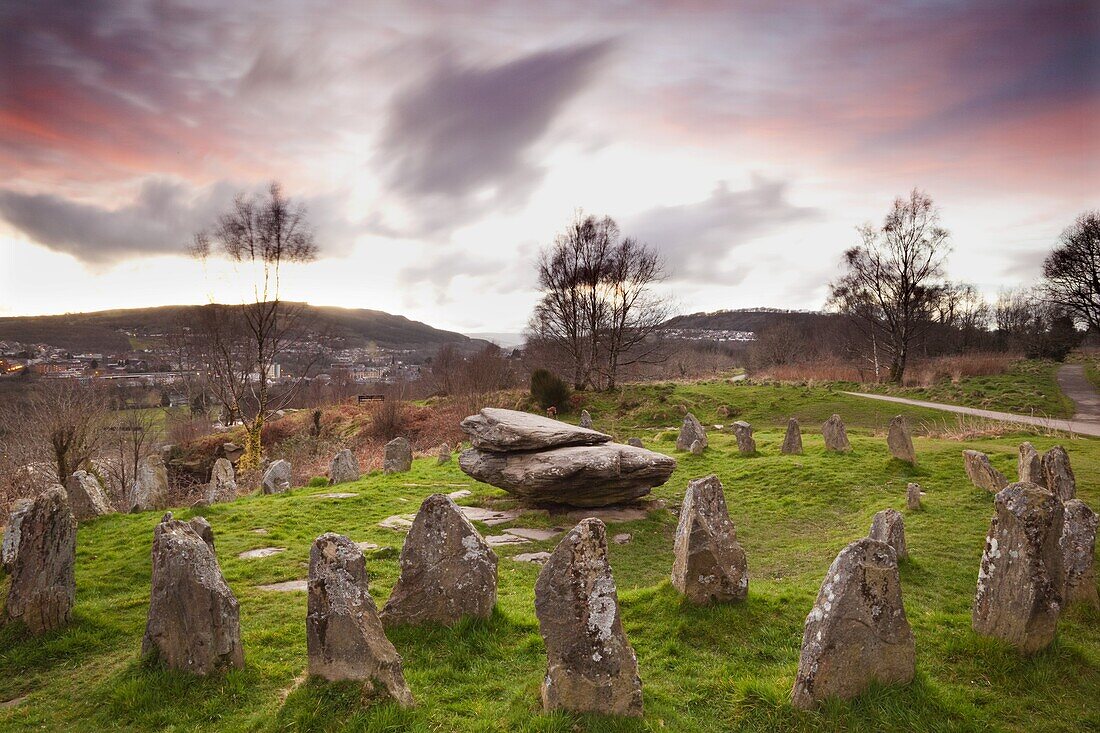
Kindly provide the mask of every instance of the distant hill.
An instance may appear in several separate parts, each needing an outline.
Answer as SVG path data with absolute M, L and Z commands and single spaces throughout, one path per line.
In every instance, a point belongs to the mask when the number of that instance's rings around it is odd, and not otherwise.
M 25 343 L 40 343 L 74 351 L 115 353 L 143 347 L 143 343 L 167 332 L 181 319 L 185 322 L 194 318 L 203 306 L 164 306 L 152 308 L 126 309 L 60 315 L 0 318 L 0 339 Z M 311 330 L 332 336 L 345 348 L 376 346 L 389 349 L 433 350 L 446 343 L 450 343 L 463 350 L 475 350 L 486 343 L 455 332 L 437 329 L 418 321 L 376 310 L 313 306 L 306 304 L 307 316 L 313 321 Z
M 786 322 L 801 326 L 829 321 L 836 318 L 834 314 L 812 311 L 797 311 L 768 308 L 747 308 L 749 309 L 723 310 L 706 313 L 702 312 L 674 317 L 664 324 L 665 328 L 686 330 L 745 331 L 757 333 L 778 322 Z

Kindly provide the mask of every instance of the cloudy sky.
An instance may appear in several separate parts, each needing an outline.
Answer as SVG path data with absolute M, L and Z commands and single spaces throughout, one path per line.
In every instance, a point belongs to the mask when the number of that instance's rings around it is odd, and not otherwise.
M 818 308 L 858 223 L 882 218 L 893 197 L 917 186 L 934 196 L 954 237 L 949 272 L 993 295 L 1002 287 L 1033 281 L 1044 253 L 1077 213 L 1100 206 L 1100 4 L 1093 2 L 798 0 L 642 2 L 384 2 L 9 0 L 0 5 L 0 316 L 239 299 L 245 279 L 223 263 L 198 264 L 184 257 L 185 245 L 240 192 L 278 178 L 290 196 L 306 203 L 324 256 L 284 277 L 284 296 L 320 304 L 383 309 L 459 331 L 517 331 L 534 304 L 533 259 L 578 211 L 616 217 L 623 229 L 662 250 L 671 275 L 665 286 L 684 312 L 754 306 Z

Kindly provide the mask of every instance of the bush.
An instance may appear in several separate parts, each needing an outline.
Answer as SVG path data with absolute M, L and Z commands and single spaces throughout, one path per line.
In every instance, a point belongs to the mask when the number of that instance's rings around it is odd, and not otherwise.
M 325 487 L 329 485 L 328 477 L 320 476 L 316 476 L 311 478 L 307 485 L 309 487 Z
M 541 408 L 546 409 L 552 406 L 561 411 L 565 411 L 569 406 L 570 388 L 562 379 L 545 369 L 537 369 L 532 372 L 530 384 L 530 391 L 533 398 Z
M 370 437 L 380 442 L 386 442 L 404 434 L 408 425 L 408 417 L 403 403 L 396 399 L 387 399 L 374 408 L 367 432 Z

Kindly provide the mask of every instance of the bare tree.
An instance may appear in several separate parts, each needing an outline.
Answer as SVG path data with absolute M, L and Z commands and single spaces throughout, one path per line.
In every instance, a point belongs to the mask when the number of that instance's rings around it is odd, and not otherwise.
M 622 367 L 659 359 L 659 345 L 653 335 L 669 315 L 669 303 L 654 292 L 653 287 L 664 278 L 663 263 L 654 251 L 630 238 L 622 238 L 617 224 L 609 217 L 578 216 L 565 232 L 556 238 L 554 244 L 541 253 L 538 264 L 538 282 L 543 295 L 531 318 L 528 329 L 529 345 L 572 376 L 574 388 L 579 390 L 591 386 L 614 387 Z
M 117 409 L 111 416 L 105 428 L 102 444 L 103 453 L 110 459 L 104 463 L 112 487 L 124 494 L 136 478 L 138 465 L 143 458 L 148 455 L 161 439 L 160 418 L 164 413 L 156 407 L 142 409 Z
M 231 348 L 223 344 L 218 348 L 227 360 L 232 355 L 238 364 L 247 362 L 249 368 L 244 383 L 247 399 L 242 399 L 240 384 L 224 384 L 223 404 L 242 418 L 246 433 L 246 445 L 240 461 L 241 468 L 256 468 L 262 454 L 261 433 L 265 420 L 293 398 L 294 388 L 284 390 L 281 396 L 273 399 L 271 384 L 279 358 L 302 331 L 303 310 L 300 305 L 284 303 L 280 298 L 281 267 L 286 264 L 310 262 L 316 258 L 317 248 L 302 205 L 293 203 L 284 196 L 278 183 L 272 182 L 265 196 L 237 195 L 230 210 L 221 216 L 212 231 L 196 234 L 191 252 L 202 259 L 216 252 L 231 261 L 257 271 L 252 300 L 236 308 L 246 337 L 243 353 L 231 355 Z M 233 370 L 228 368 L 219 374 L 216 370 L 214 381 L 225 378 Z M 235 371 L 232 380 L 241 375 Z
M 904 373 L 911 345 L 929 324 L 933 307 L 943 290 L 944 261 L 949 251 L 949 232 L 940 225 L 939 210 L 927 194 L 914 188 L 907 198 L 897 197 L 881 228 L 868 223 L 859 228 L 861 244 L 848 250 L 844 256 L 845 274 L 831 285 L 830 306 L 849 315 L 860 325 L 876 354 L 881 348 L 890 360 L 888 377 L 891 382 L 901 382 Z
M 1093 331 L 1100 332 L 1100 211 L 1095 210 L 1082 213 L 1072 225 L 1063 231 L 1057 245 L 1043 262 L 1044 288 L 1047 299 L 1071 314 L 1081 324 Z

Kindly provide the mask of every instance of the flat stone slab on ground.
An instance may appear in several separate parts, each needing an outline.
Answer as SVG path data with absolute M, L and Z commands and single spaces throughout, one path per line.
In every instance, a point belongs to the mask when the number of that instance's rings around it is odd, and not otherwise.
M 402 515 L 392 515 L 379 522 L 378 526 L 388 529 L 406 532 L 411 528 L 415 515 L 413 514 L 404 514 Z
M 310 498 L 321 499 L 339 499 L 354 498 L 358 496 L 358 494 L 346 492 L 327 492 L 325 493 L 315 494 Z
M 520 528 L 509 528 L 504 530 L 505 533 L 514 535 L 528 540 L 537 541 L 545 541 L 553 538 L 560 534 L 563 530 L 559 529 L 550 529 L 528 528 L 518 527 Z
M 300 580 L 294 580 L 255 586 L 259 590 L 278 592 L 305 592 L 308 588 L 308 582 L 305 578 Z
M 288 548 L 280 547 L 264 547 L 243 552 L 238 554 L 238 558 L 243 559 L 257 559 L 272 556 L 286 551 Z
M 269 530 L 265 528 L 255 528 L 249 531 L 253 533 L 259 535 L 265 535 L 269 534 Z
M 620 533 L 613 536 L 613 541 L 617 544 L 625 544 L 630 542 L 632 538 L 632 533 Z
M 522 512 L 514 509 L 506 510 L 493 510 L 480 507 L 464 506 L 460 506 L 459 509 L 469 520 L 482 522 L 490 526 L 493 526 L 515 520 L 520 516 Z
M 472 491 L 465 489 L 454 491 L 449 493 L 448 497 L 455 500 L 468 497 L 472 495 Z
M 378 550 L 380 546 L 374 543 L 363 541 L 365 542 L 357 542 L 356 544 L 361 550 L 366 551 Z
M 544 564 L 551 556 L 551 552 L 542 551 L 541 552 L 525 553 L 518 554 L 512 557 L 512 561 L 523 562 L 527 562 L 537 564 Z
M 484 537 L 485 542 L 492 547 L 507 545 L 526 544 L 531 541 L 527 539 L 516 535 L 508 534 L 500 535 L 488 535 Z
M 606 523 L 611 522 L 625 522 L 645 519 L 648 515 L 647 509 L 639 507 L 605 507 L 601 508 L 580 509 L 568 512 L 567 517 L 574 521 L 579 521 L 591 517 L 595 517 Z

